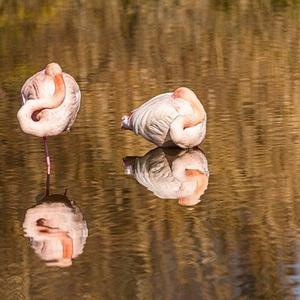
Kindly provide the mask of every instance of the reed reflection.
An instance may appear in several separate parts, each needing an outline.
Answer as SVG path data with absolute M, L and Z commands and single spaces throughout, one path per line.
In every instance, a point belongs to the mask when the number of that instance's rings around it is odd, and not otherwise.
M 190 206 L 195 205 L 201 201 L 201 197 L 207 188 L 209 179 L 208 162 L 203 152 L 199 149 L 186 150 L 178 149 L 167 149 L 157 148 L 150 151 L 142 157 L 124 157 L 124 163 L 125 173 L 132 176 L 142 185 L 152 192 L 158 197 L 164 199 L 178 199 L 179 205 Z
M 67 267 L 72 265 L 72 260 L 82 253 L 88 234 L 87 225 L 80 210 L 73 201 L 68 199 L 66 190 L 64 194 L 54 194 L 50 195 L 49 188 L 49 182 L 50 176 L 47 176 L 46 190 L 45 194 L 38 202 L 35 206 L 27 210 L 23 224 L 24 236 L 29 238 L 31 246 L 39 257 L 46 262 L 47 266 Z

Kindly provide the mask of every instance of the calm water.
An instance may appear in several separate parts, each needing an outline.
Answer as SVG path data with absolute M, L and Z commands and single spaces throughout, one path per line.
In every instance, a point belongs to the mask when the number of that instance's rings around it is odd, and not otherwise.
M 164 299 L 176 300 L 205 299 L 300 299 L 300 1 L 250 1 L 190 0 L 180 1 L 95 1 L 15 1 L 0 1 L 0 208 L 0 299 Z M 25 79 L 42 68 L 50 61 L 56 61 L 79 82 L 82 92 L 82 107 L 71 133 L 51 138 L 49 146 L 53 164 L 49 196 L 45 197 L 46 171 L 41 140 L 21 133 L 15 116 L 20 105 L 19 91 Z M 201 99 L 208 115 L 207 138 L 201 147 L 202 151 L 171 153 L 161 151 L 143 139 L 120 129 L 120 116 L 151 97 L 183 85 L 193 88 Z M 175 178 L 175 165 L 183 167 L 195 154 L 200 160 L 198 170 L 202 190 L 201 201 L 197 205 L 187 207 L 174 197 L 173 189 L 161 188 L 168 178 Z M 36 224 L 45 224 L 48 217 L 68 232 L 61 236 L 37 234 Z M 62 244 L 68 249 L 67 235 L 73 239 L 73 264 L 61 268 Z

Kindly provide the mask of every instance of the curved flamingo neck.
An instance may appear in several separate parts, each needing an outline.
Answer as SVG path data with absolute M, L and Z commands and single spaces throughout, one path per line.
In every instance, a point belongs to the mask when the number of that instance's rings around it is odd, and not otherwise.
M 186 100 L 189 101 L 195 113 L 195 117 L 196 117 L 194 122 L 195 123 L 190 126 L 194 126 L 198 124 L 204 120 L 206 114 L 202 104 L 201 103 L 198 99 L 193 99 L 195 100 Z M 187 127 L 189 127 L 188 125 Z
M 189 89 L 184 87 L 179 87 L 181 88 L 176 89 L 172 95 L 172 98 L 175 99 L 179 98 L 184 100 L 188 102 L 191 106 L 195 114 L 187 116 L 184 118 L 183 127 L 186 128 L 195 126 L 200 123 L 205 119 L 206 114 L 203 106 L 193 91 Z
M 56 108 L 62 104 L 65 98 L 66 92 L 66 88 L 62 73 L 58 73 L 53 76 L 49 75 L 53 78 L 55 86 L 55 90 L 53 95 L 49 97 L 43 99 L 41 98 L 37 99 L 27 100 L 25 104 L 19 109 L 17 116 L 21 127 L 24 132 L 30 134 L 41 137 L 58 134 L 57 132 L 58 130 L 55 126 L 55 124 L 53 124 L 46 119 L 44 120 L 41 114 L 41 118 L 39 113 L 37 113 L 37 117 L 38 121 L 34 121 L 32 118 L 34 114 L 39 111 L 46 109 L 52 109 Z
M 189 102 L 194 112 L 194 114 L 192 115 L 188 115 L 184 118 L 183 127 L 186 128 L 195 126 L 202 122 L 205 118 L 206 113 L 202 105 L 198 99 L 194 99 L 186 98 L 188 99 L 183 98 L 188 102 Z
M 59 106 L 63 101 L 65 97 L 66 89 L 64 80 L 62 74 L 56 74 L 53 79 L 55 84 L 55 91 L 53 96 L 52 97 L 52 103 L 51 107 L 44 107 L 47 108 L 55 108 Z

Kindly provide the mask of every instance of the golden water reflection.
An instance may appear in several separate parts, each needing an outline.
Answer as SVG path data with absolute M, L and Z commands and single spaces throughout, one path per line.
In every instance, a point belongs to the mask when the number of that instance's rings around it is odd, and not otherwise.
M 92 0 L 15 1 L 0 1 L 0 212 L 0 285 L 7 287 L 0 290 L 0 299 L 196 299 L 294 299 L 300 296 L 300 245 L 300 121 L 300 7 L 298 0 L 228 0 L 104 1 Z M 40 170 L 45 166 L 42 140 L 21 133 L 15 116 L 20 106 L 20 89 L 25 79 L 54 60 L 79 83 L 82 93 L 82 105 L 72 131 L 68 134 L 48 139 L 52 162 L 52 192 L 60 194 L 67 186 L 69 199 L 75 199 L 88 223 L 89 236 L 83 252 L 69 268 L 48 268 L 33 251 L 23 232 L 24 215 L 27 209 L 36 205 L 35 197 L 43 190 L 44 175 Z M 191 209 L 178 205 L 176 201 L 163 201 L 124 173 L 123 156 L 143 157 L 154 145 L 128 132 L 120 131 L 120 117 L 157 94 L 172 90 L 180 86 L 188 86 L 196 92 L 205 108 L 208 118 L 206 139 L 201 146 L 209 163 L 209 184 L 199 203 Z

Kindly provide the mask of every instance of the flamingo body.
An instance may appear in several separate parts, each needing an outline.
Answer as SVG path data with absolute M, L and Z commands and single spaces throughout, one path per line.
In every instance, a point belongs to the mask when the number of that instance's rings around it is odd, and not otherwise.
M 20 126 L 24 133 L 30 134 L 39 137 L 43 137 L 44 141 L 45 151 L 47 166 L 47 173 L 50 174 L 51 165 L 48 150 L 48 146 L 47 137 L 57 135 L 69 130 L 75 121 L 80 105 L 81 93 L 78 85 L 72 76 L 63 72 L 60 66 L 55 63 L 49 63 L 45 69 L 37 73 L 28 79 L 24 84 L 21 90 L 22 102 L 22 106 L 19 110 L 17 116 Z
M 52 136 L 60 134 L 64 131 L 69 130 L 75 121 L 80 105 L 81 96 L 78 84 L 76 82 L 73 77 L 66 73 L 62 72 L 61 73 L 65 88 L 63 98 L 60 104 L 54 107 L 48 106 L 51 99 L 55 93 L 56 87 L 56 83 L 52 76 L 46 74 L 46 69 L 37 73 L 28 79 L 24 84 L 21 90 L 23 105 L 18 112 L 17 116 L 21 127 L 25 133 L 40 137 Z
M 206 114 L 202 105 L 194 93 L 190 89 L 184 88 L 179 88 L 173 93 L 167 93 L 161 94 L 151 99 L 136 109 L 131 112 L 130 116 L 123 116 L 121 126 L 122 128 L 132 130 L 135 134 L 143 136 L 144 138 L 160 147 L 178 146 L 182 148 L 191 148 L 200 144 L 204 139 L 206 132 Z

